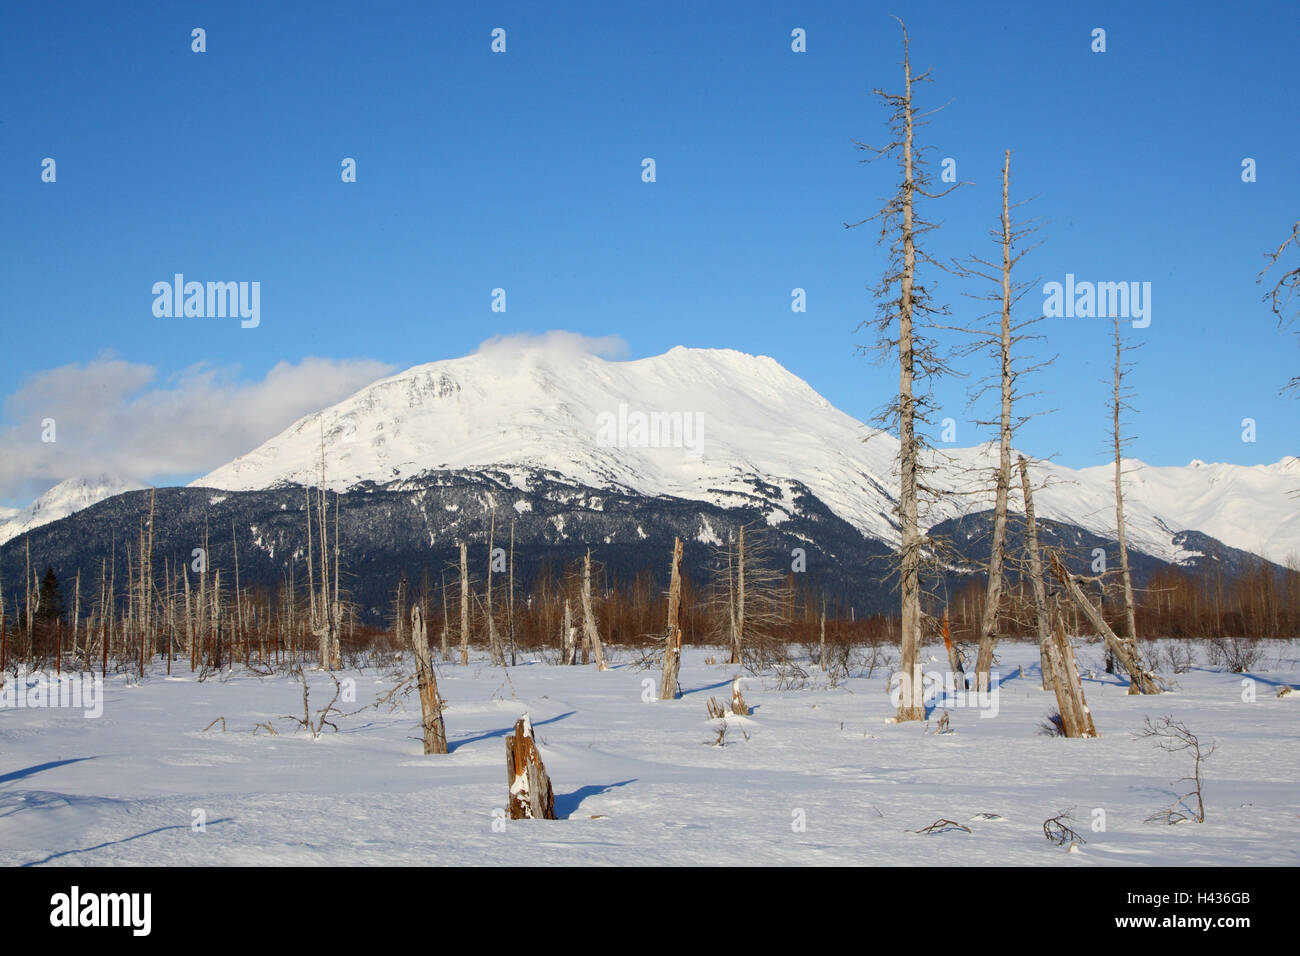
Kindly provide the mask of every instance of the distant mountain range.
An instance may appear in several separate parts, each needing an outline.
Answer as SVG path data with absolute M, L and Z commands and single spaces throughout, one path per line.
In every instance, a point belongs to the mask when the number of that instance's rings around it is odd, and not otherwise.
M 324 485 L 340 495 L 344 563 L 355 597 L 377 609 L 384 606 L 399 574 L 438 573 L 461 537 L 483 547 L 493 509 L 502 535 L 514 519 L 521 577 L 547 557 L 561 563 L 590 547 L 611 573 L 664 572 L 673 535 L 685 538 L 698 566 L 744 522 L 758 522 L 788 564 L 794 548 L 804 548 L 808 569 L 862 612 L 890 606 L 887 556 L 899 540 L 893 514 L 898 441 L 838 410 L 774 360 L 733 351 L 677 348 L 652 358 L 619 363 L 565 348 L 487 349 L 471 356 L 421 365 L 373 383 L 344 401 L 303 418 L 266 443 L 183 488 L 159 489 L 155 530 L 158 554 L 182 557 L 200 545 L 205 518 L 218 565 L 235 523 L 242 578 L 280 580 L 305 547 L 303 485 Z M 1253 553 L 1279 562 L 1300 551 L 1300 510 L 1291 494 L 1300 484 L 1300 458 L 1263 466 L 1192 463 L 1184 467 L 1154 467 L 1126 460 L 1126 529 L 1139 577 L 1167 564 L 1237 566 Z M 136 534 L 149 494 L 111 476 L 62 483 L 0 524 L 0 566 L 8 586 L 28 534 L 35 562 L 98 576 L 99 559 Z M 957 579 L 988 551 L 984 512 L 991 508 L 995 445 L 943 449 L 931 455 L 931 485 L 963 494 L 944 496 L 922 515 L 925 527 L 954 539 L 960 556 L 949 571 Z M 1113 467 L 1070 468 L 1039 462 L 1031 464 L 1036 509 L 1047 536 L 1083 549 L 1108 545 L 1114 535 Z

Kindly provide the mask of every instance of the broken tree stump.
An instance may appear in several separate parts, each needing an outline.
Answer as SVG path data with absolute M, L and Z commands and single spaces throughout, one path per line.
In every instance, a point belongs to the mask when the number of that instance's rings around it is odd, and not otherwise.
M 1052 669 L 1053 683 L 1065 736 L 1079 738 L 1095 738 L 1099 736 L 1085 698 L 1072 647 L 1066 635 L 1063 612 L 1058 601 L 1047 651 L 1049 665 Z
M 1070 598 L 1100 635 L 1130 676 L 1131 687 L 1144 694 L 1157 694 L 1161 693 L 1154 674 L 1143 666 L 1136 647 L 1120 639 L 1108 625 L 1098 610 L 1088 599 L 1056 553 L 1051 551 L 1050 560 L 1053 573 L 1062 584 Z
M 416 660 L 417 679 L 422 711 L 424 754 L 448 754 L 441 702 L 431 661 L 426 629 L 421 607 L 417 602 L 412 608 L 412 625 L 411 638 Z
M 732 686 L 732 696 L 731 709 L 732 713 L 741 716 L 748 716 L 751 710 L 744 700 L 741 688 L 741 678 L 738 676 L 733 679 Z
M 545 769 L 535 742 L 529 717 L 525 715 L 517 720 L 514 733 L 506 736 L 507 764 L 509 786 L 507 811 L 509 819 L 556 819 L 552 786 Z
M 598 671 L 605 671 L 609 669 L 604 657 L 602 644 L 593 611 L 591 592 L 591 565 L 590 550 L 588 550 L 584 559 L 582 593 L 583 625 L 585 646 L 590 646 L 595 658 Z

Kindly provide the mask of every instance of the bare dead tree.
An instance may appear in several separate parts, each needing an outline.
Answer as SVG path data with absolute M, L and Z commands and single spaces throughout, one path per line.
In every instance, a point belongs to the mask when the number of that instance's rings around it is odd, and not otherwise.
M 1123 386 L 1124 363 L 1122 359 L 1125 348 L 1122 344 L 1119 326 L 1119 318 L 1114 319 L 1115 359 L 1112 398 L 1112 441 L 1115 467 L 1114 479 L 1116 510 L 1117 542 L 1120 565 L 1120 580 L 1126 625 L 1126 640 L 1135 655 L 1137 650 L 1137 637 L 1136 616 L 1129 562 L 1124 514 L 1122 479 L 1122 450 L 1124 442 L 1121 437 L 1121 409 L 1127 407 L 1125 400 L 1129 393 Z M 1130 693 L 1137 693 L 1136 684 L 1130 683 Z
M 487 639 L 492 662 L 496 666 L 505 666 L 505 661 L 504 653 L 496 626 L 495 616 L 493 608 L 493 574 L 495 559 L 495 510 L 493 510 L 490 523 L 485 609 L 486 613 L 486 621 Z
M 781 628 L 787 621 L 788 615 L 783 603 L 783 578 L 776 565 L 769 540 L 760 532 L 742 525 L 733 541 L 713 550 L 715 565 L 706 607 L 712 625 L 709 639 L 730 646 L 730 664 L 746 663 L 752 670 L 762 670 L 785 657 Z
M 988 690 L 1004 581 L 1006 529 L 1011 480 L 1011 448 L 1013 434 L 1026 419 L 1012 414 L 1018 393 L 1017 382 L 1021 375 L 1038 367 L 1020 368 L 1013 353 L 1029 337 L 1024 330 L 1040 321 L 1041 317 L 1013 323 L 1013 310 L 1019 301 L 1036 283 L 1013 281 L 1013 270 L 1038 243 L 1025 246 L 1026 239 L 1037 231 L 1037 225 L 1015 225 L 1012 219 L 1012 211 L 1025 203 L 1010 201 L 1010 176 L 1011 150 L 1005 150 L 1002 174 L 1002 201 L 998 227 L 990 232 L 1000 251 L 1000 263 L 976 255 L 957 263 L 962 273 L 994 283 L 997 291 L 986 297 L 997 304 L 997 309 L 985 317 L 997 316 L 996 329 L 964 328 L 956 330 L 975 337 L 965 350 L 969 352 L 990 347 L 999 369 L 971 399 L 972 403 L 989 388 L 997 391 L 999 410 L 998 419 L 979 423 L 997 426 L 999 443 L 998 465 L 994 477 L 995 496 L 994 519 L 984 607 L 981 620 L 976 665 L 976 690 L 983 692 Z
M 469 626 L 469 591 L 467 542 L 463 541 L 460 544 L 460 625 L 461 647 L 461 666 L 468 666 Z
M 509 559 L 508 588 L 508 603 L 507 607 L 508 621 L 508 631 L 511 653 L 511 666 L 517 666 L 517 653 L 515 629 L 515 617 L 514 604 L 515 600 L 514 567 L 515 519 L 511 519 L 511 528 Z
M 855 141 L 858 148 L 871 154 L 866 163 L 883 156 L 896 159 L 903 177 L 899 187 L 877 214 L 856 223 L 845 223 L 847 229 L 877 220 L 881 222 L 880 244 L 887 244 L 889 255 L 884 277 L 872 291 L 878 303 L 876 318 L 859 324 L 876 332 L 876 343 L 869 348 L 882 360 L 896 353 L 899 367 L 898 399 L 887 404 L 875 417 L 885 428 L 897 427 L 899 437 L 900 491 L 897 507 L 900 534 L 899 575 L 903 684 L 898 716 L 899 721 L 924 720 L 925 710 L 919 655 L 922 632 L 920 571 L 923 546 L 918 513 L 922 488 L 921 461 L 926 439 L 917 426 L 928 423 L 931 404 L 930 379 L 948 370 L 934 342 L 923 330 L 931 317 L 948 311 L 934 302 L 929 287 L 918 279 L 918 264 L 946 268 L 926 252 L 917 240 L 937 225 L 917 214 L 916 197 L 941 198 L 960 184 L 938 193 L 930 192 L 924 152 L 914 139 L 917 129 L 927 124 L 930 112 L 920 112 L 913 103 L 914 85 L 930 81 L 930 70 L 913 76 L 906 26 L 898 19 L 903 35 L 903 92 L 872 91 L 890 110 L 891 141 L 879 147 Z

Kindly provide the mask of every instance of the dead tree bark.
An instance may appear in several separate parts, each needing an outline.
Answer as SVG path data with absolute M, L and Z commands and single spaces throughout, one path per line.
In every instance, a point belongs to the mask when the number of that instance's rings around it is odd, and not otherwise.
M 745 580 L 745 528 L 743 524 L 739 531 L 737 557 L 736 594 L 735 605 L 732 615 L 732 645 L 729 663 L 738 664 L 742 662 L 742 656 L 745 626 L 746 593 Z
M 424 754 L 448 754 L 446 735 L 442 712 L 443 706 L 438 690 L 429 650 L 425 621 L 420 605 L 416 603 L 412 608 L 411 639 L 416 661 L 417 676 L 422 712 Z
M 1123 502 L 1122 479 L 1122 448 L 1120 428 L 1122 369 L 1122 349 L 1118 317 L 1114 324 L 1115 350 L 1115 363 L 1113 387 L 1113 442 L 1115 469 L 1114 480 L 1116 505 L 1117 539 L 1120 563 L 1121 580 L 1127 635 L 1127 642 L 1135 656 L 1137 652 L 1137 635 L 1135 609 L 1127 549 Z M 1135 693 L 1135 685 L 1130 683 L 1130 693 Z
M 1027 553 L 1040 650 L 1040 667 L 1042 671 L 1042 689 L 1047 690 L 1052 689 L 1052 676 L 1049 672 L 1051 662 L 1049 658 L 1051 636 L 1040 548 L 1038 542 L 1035 512 L 1025 456 L 1018 456 L 1018 463 L 1025 509 L 1025 548 Z
M 556 819 L 553 789 L 535 742 L 529 717 L 525 715 L 517 720 L 513 734 L 506 735 L 508 783 L 508 817 L 513 820 L 530 819 Z
M 596 624 L 592 607 L 591 586 L 591 566 L 590 551 L 588 550 L 584 558 L 583 581 L 581 596 L 583 609 L 583 625 L 585 638 L 590 643 L 596 662 L 598 671 L 605 671 L 609 669 L 605 661 L 601 641 Z
M 445 570 L 442 574 L 442 595 L 443 621 L 441 633 L 441 647 L 442 659 L 445 661 L 451 661 L 449 646 L 449 610 L 447 598 L 448 594 L 447 590 Z
M 467 543 L 462 541 L 460 545 L 460 622 L 461 644 L 461 665 L 468 666 L 469 624 L 469 587 L 468 574 Z
M 571 608 L 569 600 L 566 596 L 564 603 L 564 610 L 562 628 L 563 663 L 567 666 L 573 666 L 577 664 L 577 632 L 571 621 Z
M 1004 155 L 1001 227 L 1002 262 L 1001 267 L 1001 313 L 999 346 L 1000 374 L 999 464 L 996 480 L 995 515 L 985 604 L 981 622 L 980 642 L 976 662 L 976 689 L 983 693 L 989 690 L 989 677 L 996 638 L 997 619 L 1003 584 L 1003 568 L 1010 475 L 1010 452 L 1013 379 L 1011 353 L 1012 336 L 1011 311 L 1013 296 L 1011 279 L 1013 234 L 1010 217 L 1009 186 L 1010 149 Z
M 508 634 L 510 643 L 511 659 L 511 666 L 517 666 L 517 653 L 515 629 L 514 603 L 515 597 L 513 556 L 514 552 L 515 530 L 515 520 L 511 519 L 511 526 L 510 549 L 509 553 L 508 598 L 507 612 L 508 616 Z
M 826 613 L 825 599 L 823 599 L 820 616 L 819 658 L 819 667 L 824 674 L 827 670 L 826 644 L 825 639 Z
M 948 613 L 946 607 L 941 622 L 941 634 L 944 641 L 955 686 L 958 690 L 963 690 L 967 687 L 961 651 L 952 640 L 950 631 Z
M 1052 552 L 1050 558 L 1053 573 L 1062 584 L 1073 602 L 1102 637 L 1130 676 L 1131 686 L 1137 688 L 1137 692 L 1145 694 L 1159 694 L 1160 690 L 1153 673 L 1144 667 L 1136 651 L 1118 637 L 1105 621 L 1098 610 L 1088 599 L 1056 553 Z
M 489 548 L 485 607 L 487 620 L 487 636 L 492 661 L 495 666 L 505 666 L 504 654 L 496 627 L 493 609 L 493 586 L 492 582 L 494 557 L 495 511 L 493 511 L 490 525 Z
M 1094 738 L 1098 736 L 1091 714 L 1086 702 L 1072 647 L 1065 632 L 1064 616 L 1059 607 L 1053 617 L 1053 626 L 1048 655 L 1053 674 L 1053 683 L 1065 736 L 1073 738 Z
M 880 305 L 875 320 L 862 323 L 877 330 L 876 350 L 889 355 L 896 351 L 899 370 L 899 395 L 878 419 L 886 427 L 898 424 L 900 483 L 897 510 L 900 541 L 899 570 L 902 684 L 897 719 L 901 721 L 924 720 L 925 707 L 919 654 L 922 637 L 921 587 L 920 574 L 923 544 L 919 520 L 921 453 L 926 440 L 917 425 L 927 423 L 926 406 L 916 398 L 917 383 L 944 372 L 946 366 L 933 341 L 924 334 L 926 318 L 948 310 L 934 303 L 925 282 L 918 281 L 918 262 L 939 266 L 937 261 L 918 248 L 917 238 L 937 226 L 919 215 L 914 205 L 917 195 L 937 199 L 961 184 L 931 194 L 922 147 L 915 142 L 916 127 L 927 122 L 913 103 L 914 84 L 929 82 L 929 70 L 913 76 L 910 60 L 910 41 L 902 20 L 904 85 L 901 94 L 874 91 L 891 110 L 890 125 L 891 141 L 881 148 L 858 142 L 858 147 L 876 157 L 887 156 L 897 158 L 901 183 L 878 214 L 846 227 L 881 220 L 880 244 L 888 244 L 889 258 L 884 278 L 872 291 Z
M 682 543 L 680 538 L 675 538 L 671 564 L 668 612 L 660 694 L 661 701 L 675 699 L 678 695 L 678 676 L 681 648 L 680 610 Z

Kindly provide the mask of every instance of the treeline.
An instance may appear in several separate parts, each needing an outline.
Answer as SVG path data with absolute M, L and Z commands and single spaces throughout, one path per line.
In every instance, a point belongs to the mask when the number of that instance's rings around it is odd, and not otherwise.
M 1291 638 L 1300 636 L 1300 568 L 1294 564 L 1281 569 L 1257 557 L 1231 578 L 1215 573 L 1171 567 L 1153 573 L 1144 587 L 1135 589 L 1136 621 L 1142 638 Z M 1036 638 L 1029 581 L 1022 579 L 1006 586 L 1000 606 L 998 631 L 1008 637 Z M 972 580 L 951 599 L 949 613 L 953 638 L 965 641 L 976 641 L 986 593 L 982 582 Z M 1089 595 L 1112 629 L 1123 625 L 1124 609 L 1118 589 L 1094 584 Z M 1072 607 L 1070 625 L 1072 634 L 1093 634 L 1087 622 Z
M 105 566 L 100 582 L 61 582 L 50 568 L 33 574 L 18 592 L 0 590 L 0 669 L 19 665 L 144 673 L 154 668 L 201 670 L 240 664 L 274 669 L 320 663 L 320 598 L 310 583 L 288 573 L 276 588 L 240 586 L 236 569 L 198 571 L 166 562 L 152 582 L 147 563 L 126 559 L 119 576 Z M 366 626 L 344 590 L 339 591 L 337 623 L 340 663 L 355 664 L 360 657 L 405 649 L 412 606 L 419 604 L 433 646 L 453 660 L 462 644 L 478 649 L 489 645 L 490 622 L 511 659 L 561 649 L 567 627 L 580 628 L 582 563 L 557 567 L 544 561 L 526 589 L 512 589 L 512 575 L 496 573 L 489 601 L 488 574 L 466 572 L 463 601 L 459 568 L 422 569 L 418 582 L 396 581 L 386 629 Z M 683 577 L 681 623 L 684 643 L 726 646 L 735 632 L 738 598 L 742 595 L 750 620 L 741 619 L 747 651 L 790 644 L 853 644 L 896 643 L 901 639 L 897 617 L 877 615 L 857 619 L 842 597 L 830 601 L 809 575 L 765 573 L 747 562 L 749 586 L 743 586 L 735 556 L 720 548 L 705 587 Z M 1136 594 L 1138 630 L 1145 638 L 1288 638 L 1300 635 L 1300 568 L 1281 569 L 1259 559 L 1230 579 L 1172 567 L 1154 574 Z M 627 582 L 611 578 L 595 563 L 592 612 L 602 641 L 613 646 L 645 646 L 663 639 L 668 595 L 647 568 Z M 937 639 L 939 620 L 946 611 L 954 641 L 976 643 L 986 595 L 983 579 L 973 579 L 949 597 L 930 593 L 925 606 L 927 634 Z M 1029 581 L 1009 581 L 1000 602 L 997 632 L 1008 638 L 1037 639 Z M 1093 581 L 1090 596 L 1112 628 L 1123 625 L 1124 608 L 1115 590 Z M 1075 608 L 1068 610 L 1071 634 L 1094 633 Z

